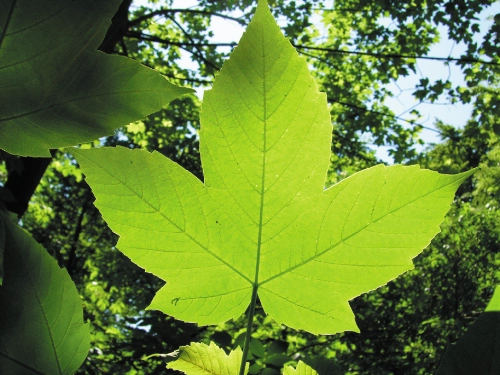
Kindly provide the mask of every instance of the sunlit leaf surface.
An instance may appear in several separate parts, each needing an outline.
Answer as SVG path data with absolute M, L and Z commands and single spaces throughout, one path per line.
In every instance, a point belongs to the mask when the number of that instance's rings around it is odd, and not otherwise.
M 180 371 L 188 375 L 238 375 L 239 373 L 242 357 L 242 352 L 239 347 L 231 352 L 228 356 L 224 350 L 220 348 L 212 342 L 208 345 L 201 343 L 192 343 L 188 346 L 184 346 L 179 349 L 180 353 L 177 359 L 166 366 L 168 368 Z M 246 368 L 245 375 L 248 371 L 248 363 Z
M 295 369 L 291 366 L 285 366 L 283 373 L 283 375 L 318 375 L 318 373 L 312 368 L 307 365 L 304 362 L 300 361 Z
M 120 237 L 117 247 L 137 264 L 168 282 L 157 294 L 150 306 L 180 319 L 201 324 L 213 324 L 241 316 L 249 305 L 253 289 L 257 291 L 264 310 L 277 322 L 314 333 L 328 334 L 357 329 L 348 301 L 360 294 L 378 287 L 413 267 L 412 260 L 435 236 L 457 188 L 473 171 L 458 175 L 444 175 L 414 166 L 378 166 L 362 171 L 325 191 L 324 182 L 330 159 L 331 125 L 325 95 L 319 92 L 307 69 L 307 65 L 281 33 L 264 1 L 260 1 L 256 13 L 245 34 L 218 76 L 212 90 L 205 93 L 201 121 L 200 144 L 204 173 L 204 183 L 176 164 L 157 153 L 121 148 L 72 151 L 80 164 L 97 199 L 95 203 L 110 226 Z

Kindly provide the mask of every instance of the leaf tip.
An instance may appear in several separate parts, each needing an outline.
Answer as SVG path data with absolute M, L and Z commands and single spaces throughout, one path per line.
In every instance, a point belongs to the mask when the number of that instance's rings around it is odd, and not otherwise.
M 268 8 L 268 1 L 266 0 L 258 0 L 257 9 L 261 8 L 263 7 Z
M 272 16 L 267 0 L 258 0 L 256 11 L 254 16 L 256 16 L 261 13 Z

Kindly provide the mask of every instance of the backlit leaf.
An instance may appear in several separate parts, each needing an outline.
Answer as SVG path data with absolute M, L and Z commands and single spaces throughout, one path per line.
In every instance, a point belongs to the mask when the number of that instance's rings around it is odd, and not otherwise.
M 204 324 L 215 324 L 241 315 L 249 305 L 253 289 L 257 291 L 264 310 L 279 323 L 314 333 L 332 334 L 340 331 L 357 329 L 348 301 L 360 294 L 378 287 L 413 267 L 412 260 L 435 236 L 457 188 L 473 171 L 457 175 L 444 175 L 414 166 L 378 166 L 362 171 L 324 191 L 324 184 L 330 158 L 331 127 L 325 95 L 319 93 L 304 61 L 282 35 L 264 1 L 260 1 L 255 15 L 239 44 L 217 77 L 212 90 L 205 93 L 201 119 L 200 146 L 205 179 L 204 184 L 178 165 L 155 152 L 117 148 L 72 151 L 80 164 L 97 199 L 95 203 L 110 226 L 120 237 L 117 247 L 137 264 L 168 282 L 156 295 L 149 308 L 160 310 L 179 319 Z
M 179 356 L 175 361 L 168 363 L 167 368 L 180 371 L 188 375 L 238 375 L 239 373 L 242 357 L 242 352 L 239 347 L 232 351 L 227 355 L 224 350 L 220 348 L 211 341 L 210 346 L 203 343 L 192 343 L 188 346 L 181 347 Z M 246 368 L 245 375 L 248 371 L 248 364 L 246 364 Z
M 1 0 L 0 8 L 0 148 L 12 154 L 34 156 L 50 156 L 48 149 L 78 144 L 111 134 L 113 130 L 160 109 L 179 95 L 193 91 L 172 85 L 158 73 L 130 59 L 115 55 L 107 55 L 97 50 L 121 0 L 81 0 L 77 1 L 57 0 Z
M 318 375 L 318 373 L 312 368 L 307 365 L 304 362 L 300 361 L 295 369 L 291 366 L 285 366 L 284 370 L 283 375 Z
M 82 303 L 75 286 L 65 269 L 61 269 L 56 262 L 41 245 L 34 241 L 30 235 L 11 221 L 0 210 L 0 218 L 5 229 L 5 250 L 4 259 L 5 271 L 3 284 L 0 288 L 0 374 L 73 374 L 80 366 L 86 357 L 89 350 L 89 326 L 83 323 Z

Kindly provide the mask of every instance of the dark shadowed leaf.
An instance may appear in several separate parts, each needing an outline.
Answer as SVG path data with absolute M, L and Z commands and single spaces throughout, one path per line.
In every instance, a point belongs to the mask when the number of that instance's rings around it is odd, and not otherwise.
M 113 130 L 160 109 L 174 98 L 191 90 L 172 85 L 163 76 L 133 60 L 120 56 L 105 54 L 96 50 L 103 39 L 112 18 L 121 0 L 82 0 L 78 1 L 56 0 L 5 0 L 0 2 L 0 148 L 10 153 L 26 156 L 50 156 L 48 149 L 78 144 L 111 134 Z
M 0 374 L 73 374 L 80 366 L 86 357 L 89 349 L 89 326 L 83 323 L 82 302 L 73 283 L 65 269 L 61 269 L 53 258 L 26 232 L 11 221 L 4 213 L 0 211 L 0 219 L 5 230 L 5 248 L 4 261 L 5 271 L 3 284 L 0 288 Z
M 484 313 L 479 316 L 476 321 L 456 344 L 451 345 L 444 354 L 441 360 L 437 375 L 495 375 L 500 374 L 500 288 L 498 285 Z

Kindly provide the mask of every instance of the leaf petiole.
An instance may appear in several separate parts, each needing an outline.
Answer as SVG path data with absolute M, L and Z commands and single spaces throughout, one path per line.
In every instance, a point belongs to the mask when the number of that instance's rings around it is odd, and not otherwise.
M 257 297 L 258 284 L 254 283 L 252 292 L 250 308 L 248 313 L 247 328 L 244 343 L 242 358 L 240 368 L 239 375 L 244 375 L 245 371 L 245 367 L 246 361 L 248 354 L 252 331 L 252 325 L 254 316 Z

